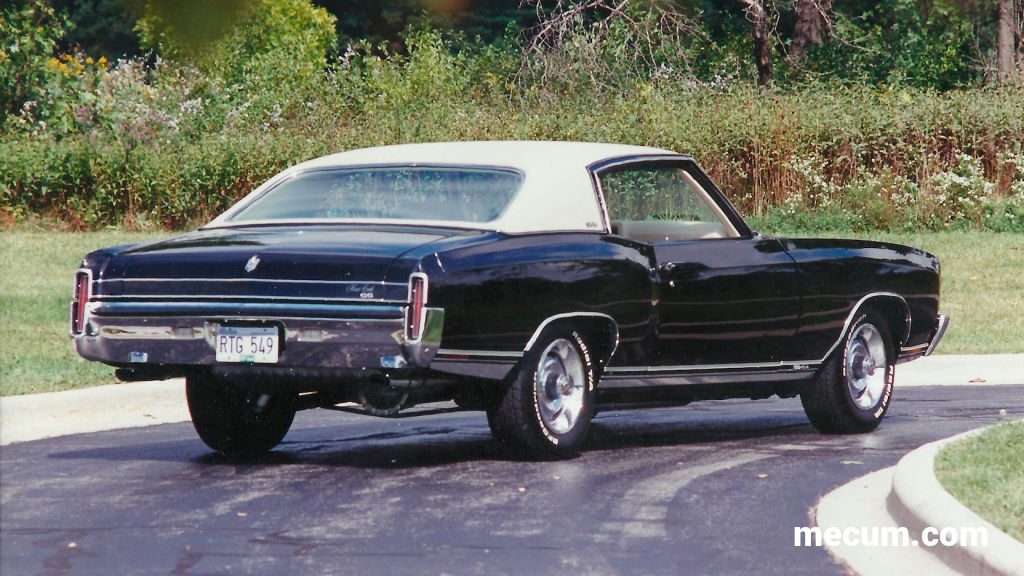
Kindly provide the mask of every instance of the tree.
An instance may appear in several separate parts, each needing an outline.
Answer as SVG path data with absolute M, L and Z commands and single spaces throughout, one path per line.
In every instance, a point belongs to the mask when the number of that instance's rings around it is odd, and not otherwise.
M 1015 31 L 1017 47 L 1018 71 L 1021 76 L 1024 77 L 1024 2 L 1018 2 L 1016 18 L 1016 31 Z
M 1015 77 L 1017 72 L 1015 42 L 1016 12 L 1014 0 L 998 0 L 997 47 L 997 69 L 998 77 L 1001 82 L 1006 82 Z
M 802 63 L 806 60 L 808 48 L 822 45 L 826 37 L 830 35 L 832 30 L 832 0 L 795 0 L 793 9 L 795 18 L 795 22 L 790 52 L 790 57 L 794 62 Z
M 770 88 L 772 80 L 771 36 L 765 0 L 741 0 L 745 6 L 745 15 L 752 25 L 753 52 L 758 75 L 758 84 L 763 88 Z

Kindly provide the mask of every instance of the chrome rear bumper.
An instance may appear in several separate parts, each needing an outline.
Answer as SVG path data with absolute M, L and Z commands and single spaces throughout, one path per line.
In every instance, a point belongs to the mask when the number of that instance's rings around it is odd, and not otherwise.
M 251 316 L 227 317 L 167 316 L 118 316 L 88 315 L 83 332 L 73 337 L 76 350 L 82 357 L 122 367 L 167 366 L 206 366 L 218 364 L 214 347 L 220 326 L 278 326 L 281 345 L 278 362 L 272 366 L 312 368 L 381 369 L 427 368 L 439 348 L 444 316 L 443 308 L 426 308 L 427 329 L 419 341 L 406 340 L 404 318 L 399 307 L 395 309 L 400 314 L 390 318 L 330 318 Z

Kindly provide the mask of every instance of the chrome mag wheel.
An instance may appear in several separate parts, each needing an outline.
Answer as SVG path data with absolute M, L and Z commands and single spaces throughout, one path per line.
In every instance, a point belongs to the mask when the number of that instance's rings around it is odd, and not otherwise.
M 873 324 L 863 323 L 858 326 L 850 337 L 845 356 L 845 380 L 850 397 L 859 409 L 869 410 L 877 405 L 886 387 L 888 364 L 885 343 L 881 333 Z
M 539 415 L 544 426 L 556 434 L 564 434 L 573 429 L 584 407 L 586 388 L 586 375 L 584 363 L 576 347 L 569 341 L 563 338 L 559 338 L 552 341 L 544 350 L 539 360 L 535 378 L 535 392 Z

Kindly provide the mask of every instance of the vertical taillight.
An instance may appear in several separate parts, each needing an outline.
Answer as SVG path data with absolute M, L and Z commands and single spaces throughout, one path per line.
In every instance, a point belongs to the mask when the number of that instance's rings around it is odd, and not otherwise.
M 79 272 L 76 276 L 75 284 L 74 299 L 72 303 L 71 318 L 71 334 L 76 335 L 81 334 L 84 328 L 86 308 L 90 295 L 90 288 L 91 280 L 89 274 L 85 272 Z
M 421 273 L 415 273 L 410 276 L 409 293 L 409 305 L 407 309 L 406 322 L 406 335 L 408 340 L 419 340 L 422 335 L 423 324 L 424 320 L 424 311 L 427 299 L 428 284 L 426 275 Z

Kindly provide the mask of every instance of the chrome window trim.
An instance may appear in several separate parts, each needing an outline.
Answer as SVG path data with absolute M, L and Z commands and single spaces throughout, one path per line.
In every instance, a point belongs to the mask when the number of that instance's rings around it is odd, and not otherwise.
M 305 218 L 301 219 L 287 219 L 228 221 L 221 223 L 211 223 L 204 226 L 199 230 L 242 228 L 256 226 L 280 226 L 341 224 L 387 226 L 402 226 L 483 231 L 500 231 L 497 227 L 481 225 L 465 221 L 420 220 L 416 219 L 376 219 L 354 218 Z
M 610 217 L 608 211 L 604 193 L 598 173 L 594 170 L 590 170 L 590 174 L 596 196 L 597 196 L 601 213 L 603 220 L 603 233 L 608 234 L 612 234 L 612 230 Z
M 711 193 L 707 191 L 685 167 L 686 162 L 697 164 L 691 156 L 680 154 L 653 154 L 649 155 L 637 155 L 608 159 L 592 164 L 587 167 L 590 173 L 603 215 L 606 233 L 612 233 L 611 221 L 603 189 L 601 185 L 601 175 L 609 171 L 626 166 L 654 163 L 678 164 L 685 175 L 687 181 L 702 198 L 719 220 L 726 232 L 726 239 L 740 238 L 744 236 L 733 220 Z
M 682 173 L 686 181 L 716 217 L 725 232 L 723 238 L 730 239 L 743 237 L 732 221 L 714 198 L 680 163 L 689 159 L 682 156 L 675 157 L 669 156 L 655 156 L 635 158 L 608 164 L 602 164 L 600 168 L 592 171 L 606 223 L 606 231 L 611 234 L 611 220 L 607 208 L 604 191 L 601 185 L 601 178 L 604 174 L 619 168 L 627 168 L 633 165 L 641 167 L 647 164 L 665 164 L 677 166 Z
M 683 160 L 692 159 L 688 156 L 679 154 L 653 154 L 649 155 L 634 155 L 605 159 L 592 164 L 587 167 L 604 221 L 604 233 L 612 234 L 611 222 L 604 194 L 600 180 L 600 174 L 610 169 L 624 165 L 649 161 Z

